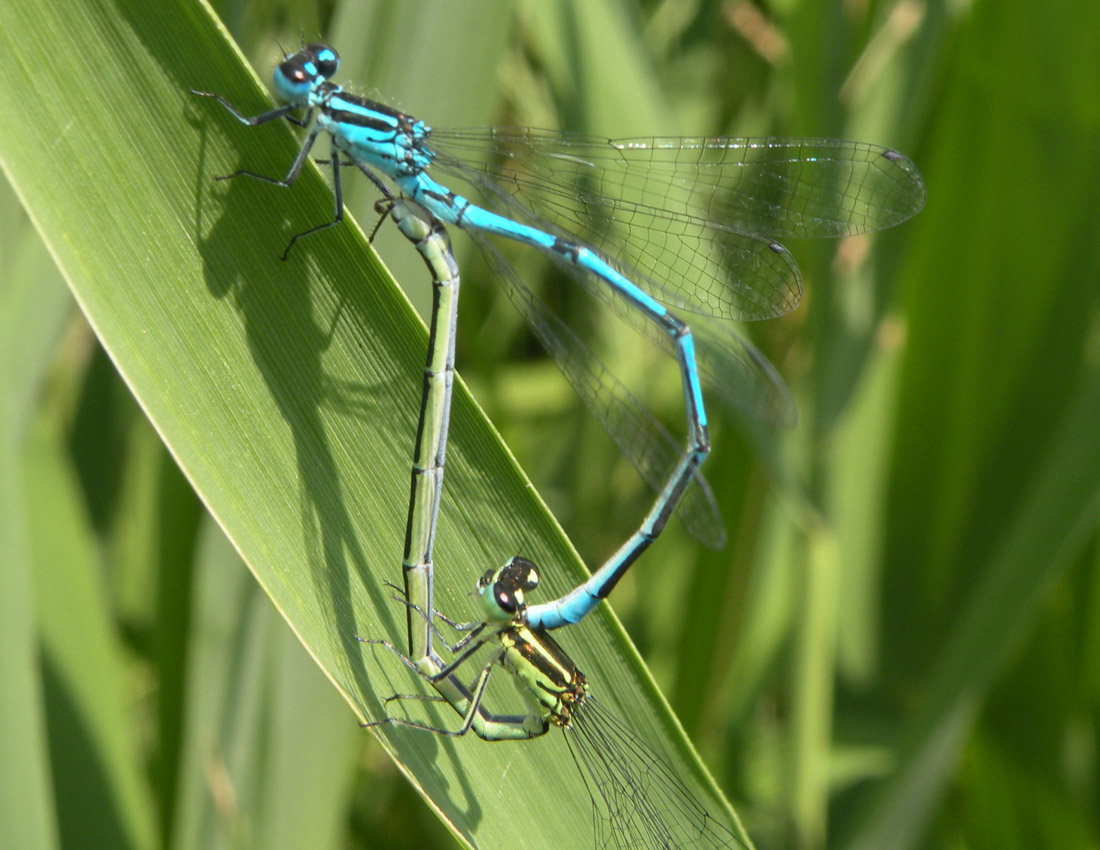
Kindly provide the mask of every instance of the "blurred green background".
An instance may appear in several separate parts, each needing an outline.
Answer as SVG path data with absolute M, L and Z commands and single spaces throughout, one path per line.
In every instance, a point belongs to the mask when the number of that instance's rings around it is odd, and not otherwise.
M 439 126 L 521 123 L 605 134 L 811 135 L 857 138 L 898 148 L 917 162 L 929 189 L 926 210 L 894 231 L 839 243 L 791 243 L 806 278 L 806 299 L 792 315 L 748 329 L 791 384 L 802 418 L 794 431 L 749 439 L 715 408 L 715 450 L 706 467 L 732 538 L 724 552 L 703 551 L 675 523 L 611 601 L 703 759 L 760 848 L 1100 848 L 1100 504 L 1100 192 L 1100 18 L 1093 0 L 937 2 L 634 0 L 215 2 L 223 23 L 265 81 L 283 46 L 322 36 L 342 52 L 340 76 Z M 65 282 L 96 317 L 90 256 L 37 198 L 48 194 L 57 209 L 92 185 L 101 205 L 80 208 L 85 219 L 104 216 L 159 173 L 189 188 L 177 227 L 185 235 L 259 207 L 272 238 L 241 263 L 277 256 L 286 235 L 324 218 L 326 188 L 317 181 L 308 204 L 277 190 L 220 195 L 203 135 L 216 123 L 245 165 L 258 137 L 185 100 L 185 87 L 217 83 L 202 58 L 229 68 L 225 45 L 181 39 L 170 104 L 94 83 L 147 61 L 140 50 L 94 61 L 96 40 L 127 45 L 143 38 L 132 3 L 82 2 L 31 17 L 13 0 L 0 0 L 0 49 L 14 78 L 0 98 L 5 128 L 0 160 L 15 189 L 0 196 L 2 371 L 0 464 L 0 847 L 450 847 L 453 840 L 322 674 L 202 506 L 86 324 Z M 453 234 L 464 276 L 458 368 L 587 563 L 598 563 L 637 524 L 650 496 L 527 336 L 461 234 Z M 90 115 L 111 118 L 131 100 L 176 144 L 135 163 L 126 128 L 73 185 L 48 186 L 68 125 L 43 80 L 62 65 Z M 544 545 L 549 533 L 495 527 L 494 505 L 447 491 L 440 545 L 464 552 L 448 535 L 484 522 L 498 557 Z M 422 313 L 428 299 L 421 262 L 399 237 L 383 232 L 378 250 Z M 174 274 L 173 260 L 158 254 L 172 224 L 145 224 L 140 209 L 121 215 L 133 256 Z M 616 363 L 676 423 L 677 383 L 647 380 L 658 360 L 629 349 Z M 396 580 L 405 489 L 379 500 L 379 527 L 395 529 L 378 556 Z M 277 573 L 250 564 L 331 678 L 347 684 L 271 584 Z M 158 3 L 166 40 L 186 25 L 207 26 L 201 5 Z M 140 361 L 140 329 L 126 335 L 96 322 L 119 364 Z M 395 456 L 410 455 L 416 384 L 393 426 Z M 222 437 L 160 427 L 178 458 Z M 359 429 L 388 408 L 370 388 L 351 394 Z M 372 224 L 370 187 L 355 179 L 347 192 L 357 219 Z M 333 545 L 320 522 L 318 551 L 373 549 L 361 532 Z M 255 112 L 265 103 L 241 83 L 228 96 Z M 255 359 L 263 360 L 252 314 L 238 306 Z M 474 409 L 456 401 L 456 431 L 473 433 Z M 465 582 L 492 563 L 460 563 L 447 578 Z M 474 450 L 448 487 L 480 474 Z M 543 289 L 568 312 L 568 296 L 547 273 Z M 228 494 L 216 513 L 226 526 L 237 506 Z M 214 315 L 238 315 L 202 291 Z M 290 140 L 265 163 L 277 174 Z M 53 56 L 66 31 L 78 48 Z M 504 460 L 482 477 L 507 477 Z M 511 846 L 540 846 L 524 833 Z

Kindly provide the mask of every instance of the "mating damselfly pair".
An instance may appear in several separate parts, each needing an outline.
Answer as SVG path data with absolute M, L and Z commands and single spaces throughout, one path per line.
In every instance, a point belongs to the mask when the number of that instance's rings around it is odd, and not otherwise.
M 728 329 L 728 320 L 775 317 L 795 307 L 801 295 L 801 275 L 779 238 L 840 236 L 890 227 L 917 212 L 925 193 L 913 163 L 891 149 L 845 141 L 796 139 L 668 138 L 614 140 L 518 128 L 442 131 L 387 106 L 346 92 L 330 81 L 340 62 L 334 49 L 315 43 L 288 57 L 274 72 L 275 87 L 285 106 L 249 118 L 212 93 L 242 123 L 255 126 L 284 117 L 310 129 L 288 174 L 280 179 L 243 171 L 235 172 L 286 187 L 296 180 L 320 132 L 329 133 L 336 209 L 333 219 L 292 238 L 283 258 L 299 239 L 342 220 L 341 167 L 353 164 L 379 188 L 406 235 L 418 242 L 437 284 L 406 539 L 405 590 L 409 635 L 408 667 L 434 685 L 437 695 L 464 716 L 462 727 L 490 740 L 534 737 L 556 724 L 572 735 L 581 768 L 608 846 L 739 846 L 739 840 L 708 815 L 650 750 L 601 712 L 583 677 L 548 632 L 579 621 L 600 601 L 662 530 L 677 506 L 689 530 L 708 543 L 721 541 L 721 525 L 698 471 L 710 448 L 702 382 L 741 410 L 778 423 L 793 418 L 793 407 L 779 377 L 762 356 Z M 525 596 L 538 583 L 537 567 L 518 556 L 479 581 L 485 617 L 472 623 L 456 624 L 434 611 L 432 550 L 441 489 L 449 410 L 458 276 L 441 225 L 456 225 L 480 247 L 508 294 L 580 395 L 659 495 L 640 527 L 588 580 L 560 599 L 528 607 Z M 687 440 L 683 449 L 567 325 L 530 292 L 491 239 L 523 243 L 545 254 L 588 292 L 671 353 L 679 368 L 685 401 Z M 497 662 L 511 674 L 526 699 L 527 713 L 511 717 L 492 714 L 481 703 L 491 670 Z M 446 660 L 436 649 L 437 619 L 466 633 Z M 443 173 L 475 190 L 485 205 L 477 205 L 434 179 L 430 173 Z M 484 645 L 490 656 L 471 684 L 461 676 L 464 667 Z M 688 823 L 687 832 L 668 833 L 668 822 Z M 383 722 L 428 727 L 400 717 Z M 602 741 L 611 751 L 593 753 L 588 748 Z

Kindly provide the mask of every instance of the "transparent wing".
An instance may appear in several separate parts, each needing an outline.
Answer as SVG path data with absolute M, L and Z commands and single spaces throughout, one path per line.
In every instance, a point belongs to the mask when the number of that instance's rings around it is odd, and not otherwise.
M 530 290 L 496 247 L 483 235 L 475 231 L 467 232 L 482 251 L 509 298 L 587 407 L 601 422 L 619 448 L 650 487 L 659 492 L 683 451 L 660 422 L 622 383 L 579 337 Z M 711 548 L 720 549 L 725 545 L 725 530 L 710 487 L 700 473 L 696 475 L 677 506 L 676 512 L 686 529 L 695 539 Z
M 473 230 L 466 231 L 479 246 L 513 302 L 589 409 L 598 417 L 621 450 L 653 489 L 660 491 L 681 451 L 663 426 L 558 317 L 530 292 L 500 253 L 485 236 Z M 797 421 L 795 406 L 781 378 L 766 358 L 723 321 L 704 316 L 693 317 L 690 325 L 697 342 L 698 365 L 704 382 L 738 413 L 769 424 L 789 425 Z M 701 475 L 697 475 L 684 494 L 676 512 L 691 535 L 704 544 L 718 549 L 725 543 L 725 533 L 713 496 Z M 593 296 L 667 352 L 673 353 L 668 335 L 640 315 L 639 311 L 593 274 L 555 255 L 552 261 Z M 540 218 L 518 200 L 504 192 L 483 172 L 461 167 L 462 175 L 508 216 L 576 243 L 576 238 Z M 630 280 L 639 280 L 637 270 L 615 262 Z
M 517 197 L 536 215 L 585 239 L 609 256 L 644 271 L 656 297 L 683 309 L 733 319 L 766 319 L 791 310 L 801 297 L 801 281 L 795 261 L 776 239 L 791 237 L 833 237 L 887 228 L 913 215 L 924 203 L 924 186 L 914 164 L 892 149 L 849 141 L 810 139 L 682 138 L 610 139 L 520 128 L 487 128 L 455 131 L 434 130 L 429 141 L 439 167 L 469 180 L 471 170 L 477 170 Z
M 748 846 L 712 815 L 677 777 L 668 765 L 589 695 L 573 714 L 569 725 L 562 728 L 570 750 L 593 803 L 593 826 L 596 848 L 623 850 L 639 848 L 698 850 L 713 848 L 733 848 L 747 850 Z
M 763 355 L 736 332 L 729 323 L 709 315 L 690 316 L 690 327 L 697 341 L 697 354 L 701 373 L 708 386 L 719 394 L 733 409 L 756 420 L 781 426 L 792 425 L 797 419 L 794 404 L 781 377 Z M 550 258 L 563 272 L 582 285 L 589 294 L 606 305 L 657 345 L 672 353 L 668 335 L 642 316 L 637 308 L 612 290 L 602 279 L 555 255 Z M 472 184 L 506 216 L 558 236 L 572 243 L 583 244 L 577 237 L 540 218 L 516 198 L 506 193 L 489 177 L 480 171 L 463 166 L 456 166 L 463 179 Z M 626 263 L 604 255 L 606 259 L 626 277 L 636 283 L 643 279 L 649 288 L 657 285 Z M 521 284 L 513 271 L 513 287 Z M 483 236 L 478 244 L 486 244 Z

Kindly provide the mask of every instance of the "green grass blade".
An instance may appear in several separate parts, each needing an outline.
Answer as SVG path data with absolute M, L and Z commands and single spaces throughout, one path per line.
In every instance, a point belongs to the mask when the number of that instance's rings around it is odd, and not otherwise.
M 246 846 L 254 848 L 340 847 L 350 786 L 365 739 L 348 719 L 346 706 L 283 624 L 216 526 L 207 520 L 199 536 L 187 682 L 185 730 L 179 774 L 180 802 L 170 846 L 185 847 Z
M 0 834 L 16 846 L 37 850 L 60 846 L 52 793 L 41 675 L 37 665 L 38 637 L 35 619 L 33 563 L 24 484 L 27 470 L 23 453 L 28 421 L 62 323 L 71 311 L 71 301 L 14 198 L 6 190 L 0 193 L 4 240 L 2 248 L 8 264 L 7 274 L 0 276 L 0 354 L 5 365 L 0 383 L 0 536 L 5 554 L 0 559 L 0 599 L 4 600 L 0 624 L 0 746 Z
M 92 835 L 106 846 L 138 850 L 155 847 L 155 823 L 140 751 L 140 738 L 133 733 L 137 711 L 127 692 L 126 654 L 113 628 L 112 611 L 94 537 L 83 513 L 77 481 L 57 433 L 62 422 L 57 410 L 47 406 L 37 422 L 25 456 L 31 546 L 35 567 L 35 595 L 52 772 L 59 829 L 63 846 L 76 846 Z

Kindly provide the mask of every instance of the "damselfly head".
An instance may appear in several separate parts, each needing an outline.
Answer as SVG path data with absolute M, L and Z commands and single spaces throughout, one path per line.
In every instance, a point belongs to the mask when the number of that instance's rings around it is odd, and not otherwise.
M 316 75 L 324 79 L 330 79 L 338 70 L 340 59 L 335 49 L 321 43 L 312 43 L 303 50 L 312 54 L 312 61 L 316 69 Z
M 492 620 L 513 620 L 526 609 L 525 593 L 536 588 L 539 580 L 538 568 L 534 563 L 517 555 L 496 571 L 488 571 L 478 580 L 478 591 L 481 596 L 488 617 Z
M 332 77 L 339 68 L 339 56 L 333 48 L 320 43 L 311 43 L 295 53 L 287 56 L 285 60 L 276 67 L 273 75 L 274 85 L 280 96 L 287 102 L 298 104 L 306 103 L 313 88 L 316 84 Z

